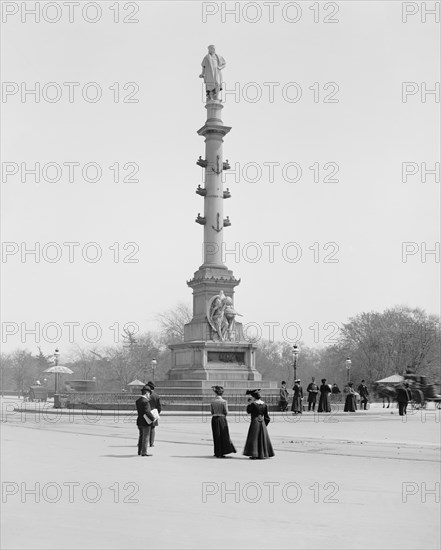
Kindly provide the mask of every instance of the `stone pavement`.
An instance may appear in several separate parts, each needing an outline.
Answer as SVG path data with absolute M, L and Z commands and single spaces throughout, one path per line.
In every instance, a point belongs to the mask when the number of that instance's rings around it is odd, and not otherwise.
M 199 416 L 163 416 L 157 431 L 157 442 L 150 457 L 138 457 L 136 453 L 137 432 L 133 416 L 52 415 L 43 413 L 23 413 L 3 408 L 2 423 L 2 549 L 187 548 L 389 548 L 427 549 L 439 548 L 439 444 L 440 434 L 439 411 L 411 414 L 403 421 L 395 411 L 333 415 L 274 416 L 268 430 L 277 456 L 266 461 L 252 461 L 241 455 L 249 423 L 245 415 L 234 415 L 229 418 L 230 433 L 239 453 L 226 459 L 214 459 L 209 418 Z

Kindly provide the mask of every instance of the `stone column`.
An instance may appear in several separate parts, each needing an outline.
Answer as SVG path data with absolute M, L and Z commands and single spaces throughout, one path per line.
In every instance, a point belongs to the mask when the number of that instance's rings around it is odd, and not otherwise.
M 223 206 L 224 196 L 222 174 L 224 168 L 223 153 L 223 138 L 232 128 L 224 126 L 220 117 L 223 106 L 219 100 L 211 100 L 206 103 L 207 115 L 207 120 L 204 126 L 197 133 L 205 138 L 205 157 L 206 165 L 205 169 L 204 226 L 204 240 L 203 245 L 204 261 L 201 267 L 227 269 L 222 260 L 223 249 L 222 245 L 223 241 L 224 221 Z

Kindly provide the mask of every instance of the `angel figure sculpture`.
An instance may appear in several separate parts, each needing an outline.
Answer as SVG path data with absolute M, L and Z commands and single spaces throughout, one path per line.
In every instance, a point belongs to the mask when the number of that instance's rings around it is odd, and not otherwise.
M 210 325 L 217 337 L 220 341 L 231 341 L 235 325 L 235 316 L 239 314 L 234 309 L 232 298 L 226 296 L 222 290 L 221 290 L 218 295 L 213 296 L 207 304 L 207 319 Z
M 226 296 L 225 300 L 225 304 L 224 315 L 226 322 L 225 332 L 224 336 L 224 340 L 226 339 L 229 341 L 231 341 L 233 337 L 233 333 L 235 329 L 235 319 L 236 315 L 243 316 L 235 311 L 232 298 Z

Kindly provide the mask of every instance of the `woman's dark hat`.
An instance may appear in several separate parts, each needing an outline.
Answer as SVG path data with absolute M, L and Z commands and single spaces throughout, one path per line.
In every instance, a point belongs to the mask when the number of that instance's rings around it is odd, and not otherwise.
M 148 381 L 146 385 L 150 387 L 153 391 L 154 390 L 156 386 L 155 385 L 152 381 Z
M 215 385 L 217 386 L 212 386 L 212 390 L 217 394 L 220 395 L 224 393 L 224 388 L 221 386 Z

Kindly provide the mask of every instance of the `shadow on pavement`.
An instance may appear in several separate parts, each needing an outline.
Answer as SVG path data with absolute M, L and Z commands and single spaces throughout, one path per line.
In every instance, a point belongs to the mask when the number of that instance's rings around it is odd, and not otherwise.
M 101 455 L 101 457 L 119 458 L 137 458 L 138 456 L 137 454 L 123 455 L 117 455 L 109 454 L 107 455 Z
M 182 458 L 201 459 L 207 459 L 214 460 L 217 458 L 214 456 L 210 456 L 204 455 L 198 456 L 192 455 L 186 456 L 188 455 L 171 455 L 172 458 Z M 232 459 L 237 458 L 239 457 L 230 456 L 226 456 L 222 458 L 225 459 Z M 217 460 L 221 460 L 223 459 L 219 459 Z

